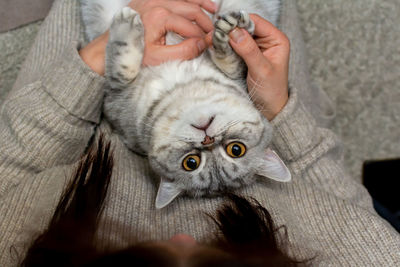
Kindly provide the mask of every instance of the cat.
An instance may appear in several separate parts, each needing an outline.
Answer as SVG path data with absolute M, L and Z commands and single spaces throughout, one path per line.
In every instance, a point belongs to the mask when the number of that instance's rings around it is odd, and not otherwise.
M 144 33 L 140 15 L 127 6 L 129 0 L 81 0 L 83 21 L 89 41 L 110 28 L 110 35 L 106 51 L 106 66 L 105 75 L 109 85 L 106 89 L 103 109 L 105 116 L 111 123 L 128 148 L 137 153 L 147 156 L 151 167 L 160 177 L 160 181 L 155 203 L 156 208 L 163 208 L 181 194 L 197 197 L 217 195 L 222 192 L 254 183 L 257 179 L 265 177 L 286 183 L 292 179 L 288 169 L 276 153 L 268 147 L 272 137 L 272 127 L 265 117 L 256 109 L 247 92 L 245 77 L 246 67 L 241 58 L 230 48 L 228 33 L 236 27 L 244 28 L 251 34 L 254 30 L 254 25 L 247 12 L 258 13 L 276 25 L 279 14 L 280 0 L 225 0 L 220 7 L 213 37 L 213 47 L 198 57 L 188 61 L 170 61 L 157 66 L 141 67 L 144 45 L 143 37 Z M 170 32 L 167 37 L 167 44 L 178 43 L 182 38 Z

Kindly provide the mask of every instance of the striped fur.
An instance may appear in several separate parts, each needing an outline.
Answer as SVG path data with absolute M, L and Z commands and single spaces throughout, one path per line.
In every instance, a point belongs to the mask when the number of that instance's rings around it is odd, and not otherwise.
M 245 80 L 241 77 L 243 64 L 236 54 L 226 44 L 215 45 L 215 49 L 189 61 L 173 61 L 152 67 L 139 68 L 143 53 L 143 31 L 139 15 L 131 9 L 120 6 L 115 16 L 110 29 L 110 38 L 106 55 L 106 75 L 110 86 L 106 92 L 104 107 L 105 114 L 128 147 L 135 152 L 148 156 L 151 167 L 161 178 L 156 203 L 157 208 L 164 207 L 182 192 L 194 196 L 211 195 L 253 183 L 259 175 L 282 181 L 290 181 L 290 173 L 276 154 L 267 148 L 272 136 L 272 127 L 254 106 L 248 95 Z M 278 14 L 279 0 L 262 1 L 225 1 L 220 9 L 221 14 L 238 14 L 231 11 L 245 9 L 251 12 L 264 10 L 263 16 L 276 23 Z M 91 17 L 84 20 L 89 38 L 93 38 L 93 32 L 102 32 L 98 29 L 91 29 L 92 25 L 110 25 L 109 16 L 102 17 L 106 22 L 96 24 L 90 10 L 91 3 L 99 10 L 107 9 L 97 7 L 104 1 L 94 0 L 84 0 L 82 15 L 90 13 Z M 246 145 L 246 154 L 239 158 L 231 158 L 226 151 L 227 145 L 235 140 Z M 183 159 L 190 154 L 197 154 L 201 160 L 199 167 L 192 171 L 186 171 L 182 166 Z M 220 63 L 229 57 L 229 71 Z M 210 137 L 212 144 L 205 143 L 205 135 Z M 198 129 L 209 123 L 207 130 Z M 171 35 L 168 42 L 175 42 Z M 221 41 L 214 38 L 214 44 Z

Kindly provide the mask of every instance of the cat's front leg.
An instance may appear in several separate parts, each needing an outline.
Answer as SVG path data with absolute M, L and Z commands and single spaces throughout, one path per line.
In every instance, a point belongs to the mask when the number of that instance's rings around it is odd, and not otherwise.
M 121 11 L 114 16 L 110 31 L 109 41 L 106 50 L 106 68 L 105 75 L 111 87 L 115 89 L 123 89 L 131 84 L 135 79 L 139 72 L 143 56 L 144 46 L 144 31 L 140 16 L 137 12 L 128 7 L 124 7 Z
M 237 27 L 246 29 L 251 34 L 253 34 L 255 26 L 248 13 L 244 11 L 233 11 L 221 16 L 215 23 L 215 30 L 213 36 L 213 48 L 209 49 L 211 57 L 215 65 L 224 73 L 229 77 L 233 79 L 239 79 L 244 78 L 246 67 L 243 61 L 233 50 L 229 43 L 229 34 L 233 29 Z

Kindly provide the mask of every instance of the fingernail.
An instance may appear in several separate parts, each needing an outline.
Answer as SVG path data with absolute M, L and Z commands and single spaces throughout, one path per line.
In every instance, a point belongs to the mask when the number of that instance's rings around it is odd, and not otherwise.
M 202 39 L 201 38 L 198 42 L 197 40 L 197 44 L 196 42 L 199 52 L 201 52 L 205 49 L 206 45 L 204 40 Z
M 244 34 L 242 29 L 238 28 L 237 28 L 233 30 L 230 34 L 231 39 L 236 43 L 238 44 L 242 42 L 244 40 L 245 36 L 245 34 Z

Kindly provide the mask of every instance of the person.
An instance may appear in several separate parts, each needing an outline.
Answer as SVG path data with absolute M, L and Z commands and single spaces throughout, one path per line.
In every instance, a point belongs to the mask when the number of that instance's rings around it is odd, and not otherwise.
M 311 260 L 298 260 L 288 257 L 283 248 L 286 241 L 284 233 L 278 233 L 285 228 L 275 226 L 269 212 L 253 199 L 248 200 L 240 196 L 227 192 L 225 196 L 227 201 L 214 215 L 209 214 L 211 220 L 216 224 L 218 231 L 209 237 L 206 242 L 198 243 L 193 237 L 182 234 L 173 236 L 169 241 L 150 241 L 131 244 L 126 248 L 116 250 L 112 248 L 97 249 L 94 237 L 97 230 L 97 222 L 101 216 L 112 175 L 113 153 L 110 143 L 105 144 L 101 135 L 97 144 L 92 144 L 87 153 L 82 159 L 77 168 L 70 183 L 61 198 L 46 230 L 41 234 L 37 238 L 29 248 L 26 256 L 21 265 L 25 267 L 34 266 L 146 266 L 164 267 L 183 266 L 245 266 L 249 267 L 282 266 L 307 266 Z
M 7 266 L 18 265 L 32 242 L 47 226 L 74 167 L 90 143 L 102 133 L 113 146 L 115 159 L 114 172 L 95 239 L 99 247 L 127 248 L 132 243 L 150 240 L 166 240 L 180 233 L 185 233 L 201 241 L 216 227 L 203 214 L 215 212 L 224 200 L 223 197 L 194 199 L 182 197 L 165 209 L 156 210 L 153 205 L 156 193 L 154 177 L 145 159 L 129 151 L 113 132 L 110 125 L 101 116 L 102 88 L 106 80 L 87 64 L 81 50 L 85 48 L 77 0 L 57 0 L 43 26 L 12 90 L 1 107 L 0 128 L 0 215 L 0 227 L 2 234 L 0 245 L 0 264 Z M 291 41 L 291 54 L 288 68 L 289 44 L 281 32 L 257 16 L 252 16 L 258 29 L 255 40 L 244 32 L 231 33 L 231 45 L 247 64 L 249 89 L 257 95 L 256 102 L 264 106 L 263 111 L 276 130 L 271 144 L 291 169 L 293 181 L 284 185 L 272 182 L 258 183 L 238 191 L 241 195 L 253 197 L 271 213 L 276 225 L 285 225 L 288 232 L 288 255 L 303 259 L 314 258 L 312 263 L 324 265 L 361 265 L 396 266 L 400 261 L 400 237 L 388 224 L 375 213 L 370 197 L 364 188 L 345 173 L 340 161 L 339 142 L 332 132 L 319 126 L 300 98 L 309 88 L 306 77 L 294 1 L 282 0 L 280 28 Z M 195 56 L 202 51 L 202 46 L 197 46 L 198 34 L 186 48 Z M 171 10 L 164 6 L 168 1 L 134 1 L 139 4 L 157 3 L 170 12 L 179 12 L 175 8 Z M 170 1 L 174 4 L 190 4 L 204 6 L 204 0 Z M 186 18 L 196 21 L 196 17 Z

